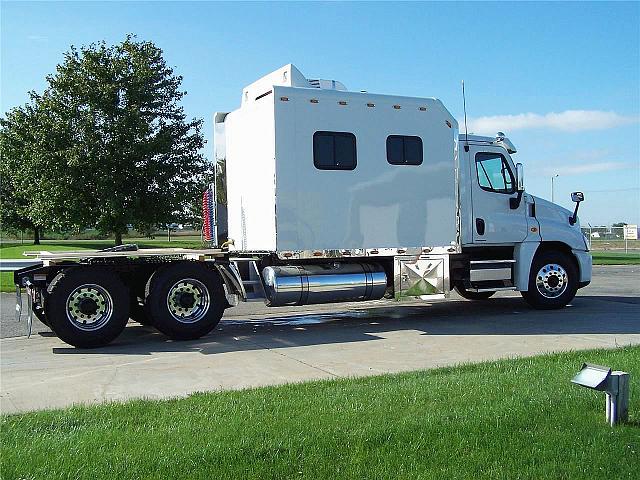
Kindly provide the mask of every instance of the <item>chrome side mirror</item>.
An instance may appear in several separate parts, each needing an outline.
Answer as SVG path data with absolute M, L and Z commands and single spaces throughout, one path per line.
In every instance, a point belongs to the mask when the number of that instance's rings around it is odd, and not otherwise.
M 524 183 L 524 168 L 522 164 L 523 163 L 517 163 L 516 166 L 516 170 L 517 192 L 521 192 L 525 190 Z
M 519 208 L 523 196 L 524 190 L 524 169 L 522 163 L 516 163 L 516 183 L 517 197 L 512 197 L 509 199 L 510 209 L 514 210 Z
M 575 209 L 573 213 L 569 218 L 569 221 L 570 225 L 574 225 L 577 221 L 577 215 L 579 207 L 580 202 L 584 201 L 584 196 L 583 192 L 572 192 L 571 197 L 572 201 L 576 203 Z

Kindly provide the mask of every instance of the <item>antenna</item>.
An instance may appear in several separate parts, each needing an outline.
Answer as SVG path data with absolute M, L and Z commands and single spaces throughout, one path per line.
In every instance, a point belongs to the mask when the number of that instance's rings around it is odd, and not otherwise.
M 466 104 L 466 100 L 465 89 L 464 80 L 462 80 L 462 84 L 463 106 L 464 113 L 465 135 L 465 151 L 468 152 L 469 150 L 468 138 L 467 121 Z

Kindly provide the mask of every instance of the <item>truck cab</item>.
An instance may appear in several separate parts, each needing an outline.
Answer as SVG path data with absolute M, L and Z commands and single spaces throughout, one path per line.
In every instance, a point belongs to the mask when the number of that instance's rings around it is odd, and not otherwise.
M 526 193 L 524 182 L 524 167 L 512 159 L 518 150 L 501 131 L 494 137 L 461 134 L 459 138 L 460 166 L 460 208 L 461 212 L 460 241 L 463 253 L 469 256 L 471 262 L 498 261 L 490 265 L 497 268 L 470 268 L 469 277 L 459 280 L 456 289 L 464 296 L 488 296 L 494 287 L 500 289 L 513 287 L 523 293 L 526 300 L 540 307 L 558 305 L 570 292 L 587 285 L 591 277 L 591 259 L 586 241 L 581 232 L 576 211 L 572 212 L 539 197 Z M 584 197 L 577 191 L 575 195 L 578 204 Z M 481 267 L 483 263 L 475 263 L 471 266 Z M 511 269 L 505 267 L 509 262 L 513 264 Z

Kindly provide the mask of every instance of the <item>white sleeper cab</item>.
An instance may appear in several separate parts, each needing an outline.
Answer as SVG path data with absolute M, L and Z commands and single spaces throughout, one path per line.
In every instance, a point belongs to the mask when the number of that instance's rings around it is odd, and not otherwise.
M 573 193 L 574 212 L 525 192 L 523 166 L 512 161 L 517 149 L 501 131 L 494 137 L 459 134 L 457 121 L 439 100 L 348 91 L 339 81 L 308 79 L 290 64 L 243 88 L 240 108 L 232 112 L 217 112 L 214 117 L 215 160 L 224 167 L 227 205 L 216 205 L 215 181 L 204 195 L 204 235 L 210 245 L 200 250 L 172 249 L 142 249 L 129 245 L 96 252 L 38 253 L 43 264 L 15 272 L 20 316 L 22 289 L 26 289 L 30 317 L 35 314 L 63 340 L 80 348 L 106 345 L 121 332 L 129 318 L 149 324 L 174 339 L 194 339 L 211 332 L 226 309 L 241 301 L 262 300 L 272 306 L 409 298 L 447 298 L 453 288 L 468 300 L 485 300 L 500 290 L 517 290 L 534 309 L 563 308 L 591 278 L 591 258 L 576 215 L 583 193 Z

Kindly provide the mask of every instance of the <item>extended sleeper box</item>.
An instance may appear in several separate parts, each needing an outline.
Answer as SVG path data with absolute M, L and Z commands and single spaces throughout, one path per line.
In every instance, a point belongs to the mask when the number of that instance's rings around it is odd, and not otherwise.
M 347 92 L 338 81 L 307 80 L 293 65 L 287 65 L 243 89 L 242 107 L 230 113 L 217 113 L 215 119 L 215 142 L 216 158 L 226 158 L 229 239 L 233 239 L 235 249 L 246 251 L 287 251 L 339 249 L 432 247 L 449 245 L 456 240 L 456 208 L 457 122 L 438 99 L 415 98 L 354 92 Z

